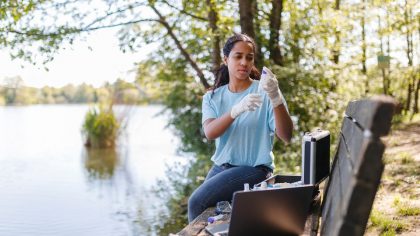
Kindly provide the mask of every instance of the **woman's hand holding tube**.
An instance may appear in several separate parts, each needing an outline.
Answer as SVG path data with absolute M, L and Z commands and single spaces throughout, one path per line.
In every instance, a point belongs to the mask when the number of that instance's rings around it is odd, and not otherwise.
M 253 94 L 249 94 L 242 99 L 239 103 L 233 106 L 230 114 L 233 119 L 234 119 L 240 115 L 241 114 L 247 111 L 254 111 L 259 107 L 262 105 L 262 100 L 261 95 L 255 93 Z
M 283 104 L 282 94 L 279 88 L 278 83 L 278 82 L 275 76 L 268 68 L 264 67 L 263 68 L 261 78 L 259 86 L 265 91 L 270 99 L 271 102 L 273 107 L 274 108 L 282 104 Z

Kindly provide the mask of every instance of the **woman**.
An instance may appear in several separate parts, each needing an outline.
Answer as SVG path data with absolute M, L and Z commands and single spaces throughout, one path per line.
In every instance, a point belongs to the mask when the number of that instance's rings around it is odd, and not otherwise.
M 202 122 L 205 135 L 209 139 L 216 139 L 216 150 L 211 159 L 214 163 L 203 184 L 196 189 L 190 197 L 188 205 L 188 217 L 190 222 L 210 206 L 215 206 L 217 202 L 226 200 L 231 201 L 234 192 L 243 189 L 245 182 L 251 186 L 262 181 L 270 176 L 274 167 L 272 150 L 274 138 L 274 134 L 287 143 L 291 140 L 293 125 L 285 105 L 284 99 L 279 89 L 277 79 L 268 69 L 264 68 L 263 73 L 265 73 L 264 79 L 258 82 L 260 75 L 254 64 L 256 46 L 252 38 L 243 34 L 236 34 L 228 39 L 223 49 L 224 63 L 217 72 L 215 84 L 212 91 L 208 92 L 204 95 L 202 107 Z M 259 85 L 264 92 L 258 92 Z

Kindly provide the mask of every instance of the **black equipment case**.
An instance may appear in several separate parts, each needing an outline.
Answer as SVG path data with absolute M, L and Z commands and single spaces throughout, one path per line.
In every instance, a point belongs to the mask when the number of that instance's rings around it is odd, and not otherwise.
M 311 184 L 315 185 L 318 184 L 329 175 L 330 169 L 330 132 L 325 130 L 318 129 L 318 130 L 311 132 L 305 134 L 302 139 L 302 179 L 301 177 L 302 184 Z

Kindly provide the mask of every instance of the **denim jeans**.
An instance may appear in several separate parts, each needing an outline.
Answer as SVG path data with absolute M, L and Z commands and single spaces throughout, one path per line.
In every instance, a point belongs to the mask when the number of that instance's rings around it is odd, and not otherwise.
M 250 187 L 262 181 L 271 176 L 272 171 L 270 168 L 263 166 L 252 167 L 248 166 L 234 166 L 227 164 L 221 166 L 213 165 L 208 174 L 204 182 L 191 195 L 188 202 L 188 219 L 190 223 L 193 220 L 205 210 L 209 207 L 214 206 L 220 201 L 231 201 L 235 191 L 243 190 L 244 186 L 244 183 L 249 183 Z

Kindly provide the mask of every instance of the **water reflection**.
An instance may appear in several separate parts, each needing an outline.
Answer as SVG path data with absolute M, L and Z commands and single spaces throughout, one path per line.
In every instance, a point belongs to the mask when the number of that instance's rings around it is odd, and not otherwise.
M 163 201 L 159 201 L 151 191 L 149 187 L 138 183 L 135 179 L 135 173 L 132 172 L 131 159 L 128 154 L 128 148 L 125 144 L 114 148 L 99 149 L 89 148 L 83 148 L 82 153 L 82 162 L 85 178 L 91 192 L 95 192 L 100 199 L 108 199 L 110 202 L 111 218 L 116 221 L 124 225 L 121 229 L 128 235 L 159 235 L 156 229 L 160 223 L 158 215 L 165 214 L 168 210 L 162 206 Z
M 107 180 L 112 179 L 116 168 L 119 163 L 119 155 L 116 148 L 97 149 L 93 148 L 84 148 L 82 154 L 82 158 L 84 162 L 84 166 L 87 173 L 88 178 L 89 182 L 97 180 Z

